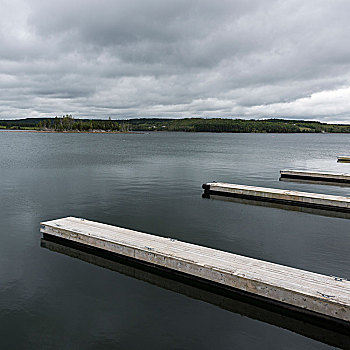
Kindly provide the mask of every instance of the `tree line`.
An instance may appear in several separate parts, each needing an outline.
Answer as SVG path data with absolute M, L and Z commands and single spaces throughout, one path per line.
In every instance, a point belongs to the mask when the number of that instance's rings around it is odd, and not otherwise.
M 0 120 L 0 127 L 12 129 L 34 129 L 60 131 L 94 131 L 98 130 L 105 131 L 181 131 L 185 132 L 248 133 L 320 133 L 324 132 L 333 133 L 350 133 L 350 125 L 344 124 L 328 124 L 315 121 L 276 119 L 255 120 L 235 119 L 214 118 L 210 119 L 202 118 L 169 119 L 147 118 L 129 119 L 114 121 L 110 119 L 74 119 L 70 114 L 65 116 L 52 118 L 30 118 L 19 120 Z
M 255 120 L 234 119 L 212 118 L 213 119 L 199 118 L 171 119 L 144 119 L 132 119 L 128 121 L 134 131 L 172 131 L 195 132 L 213 132 L 220 133 L 224 132 L 235 133 L 319 133 L 323 132 L 336 133 L 350 133 L 350 125 L 327 124 L 315 121 L 291 120 L 277 119 Z
M 66 115 L 61 118 L 57 117 L 40 121 L 37 123 L 37 127 L 42 130 L 52 130 L 60 132 L 67 131 L 92 131 L 96 130 L 107 131 L 119 131 L 120 129 L 119 123 L 115 122 L 110 119 L 106 120 L 83 120 L 75 119 L 70 115 Z

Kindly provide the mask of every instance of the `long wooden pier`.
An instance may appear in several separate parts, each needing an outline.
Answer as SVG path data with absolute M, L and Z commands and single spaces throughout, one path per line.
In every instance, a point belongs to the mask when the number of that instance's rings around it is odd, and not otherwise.
M 349 212 L 350 210 L 350 197 L 320 194 L 318 193 L 303 192 L 270 188 L 252 186 L 224 183 L 213 182 L 209 183 L 203 184 L 203 188 L 207 194 L 214 194 L 226 196 L 230 196 L 250 199 L 266 201 L 295 205 L 334 210 Z
M 318 315 L 326 318 L 350 322 L 350 282 L 342 278 L 322 275 L 255 259 L 192 244 L 122 228 L 72 217 L 68 217 L 41 223 L 41 232 L 45 235 L 54 236 L 111 252 L 152 265 L 212 282 L 221 285 L 292 308 Z
M 302 170 L 280 170 L 280 177 L 283 178 L 296 179 L 305 180 L 320 181 L 324 182 L 341 183 L 346 183 L 350 184 L 350 174 L 345 173 L 325 172 L 314 171 Z
M 338 156 L 337 159 L 338 162 L 350 162 L 350 156 Z
M 323 209 L 304 206 L 284 204 L 282 203 L 249 199 L 242 198 L 238 197 L 226 196 L 211 194 L 203 194 L 203 198 L 234 203 L 245 205 L 253 206 L 257 206 L 276 209 L 305 213 L 309 214 L 334 218 L 350 219 L 350 211 L 340 211 Z
M 205 281 L 194 280 L 190 275 L 177 275 L 170 270 L 166 271 L 163 269 L 159 270 L 145 265 L 135 260 L 125 260 L 122 256 L 99 249 L 92 249 L 88 246 L 82 245 L 55 237 L 41 238 L 41 247 L 57 253 L 61 254 L 128 276 L 176 293 L 185 295 L 190 298 L 206 302 L 230 312 L 282 328 L 326 344 L 343 349 L 350 349 L 350 323 L 327 322 L 323 319 L 308 317 L 303 313 L 293 312 L 284 308 L 251 298 L 241 294 L 233 293 L 231 289 L 213 287 Z

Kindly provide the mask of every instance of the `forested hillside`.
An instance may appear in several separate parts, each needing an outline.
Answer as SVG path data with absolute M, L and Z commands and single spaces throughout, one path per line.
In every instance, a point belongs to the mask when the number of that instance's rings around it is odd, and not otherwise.
M 195 132 L 215 132 L 219 133 L 223 132 L 240 133 L 319 133 L 323 132 L 332 133 L 350 133 L 350 125 L 330 124 L 312 121 L 276 119 L 255 120 L 233 119 L 214 118 L 210 119 L 202 118 L 170 119 L 145 118 L 135 119 L 114 120 L 108 119 L 81 119 L 73 118 L 70 114 L 62 117 L 48 118 L 31 118 L 16 120 L 0 120 L 0 128 L 13 129 L 25 129 L 48 130 L 60 132 L 65 131 L 92 131 L 96 130 L 105 131 L 172 131 Z

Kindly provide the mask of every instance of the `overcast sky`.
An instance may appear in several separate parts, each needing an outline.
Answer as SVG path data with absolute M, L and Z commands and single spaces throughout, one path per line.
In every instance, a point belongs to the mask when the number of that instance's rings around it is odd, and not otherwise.
M 241 117 L 248 118 L 281 117 L 314 119 L 330 122 L 350 122 L 350 0 L 218 0 L 0 0 L 0 118 L 45 117 L 69 113 L 77 117 L 113 118 L 136 117 Z

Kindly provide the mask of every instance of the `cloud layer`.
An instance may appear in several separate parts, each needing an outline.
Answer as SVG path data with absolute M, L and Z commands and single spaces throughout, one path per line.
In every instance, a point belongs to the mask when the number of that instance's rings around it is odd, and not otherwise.
M 206 0 L 69 0 L 52 1 L 32 0 L 0 0 L 0 119 L 59 115 L 70 113 L 78 117 L 114 118 L 137 117 L 243 117 L 247 118 L 278 117 L 303 118 L 342 122 L 350 122 L 350 22 L 348 18 L 350 2 L 343 0 L 326 1 L 272 0 L 222 0 L 218 1 Z

